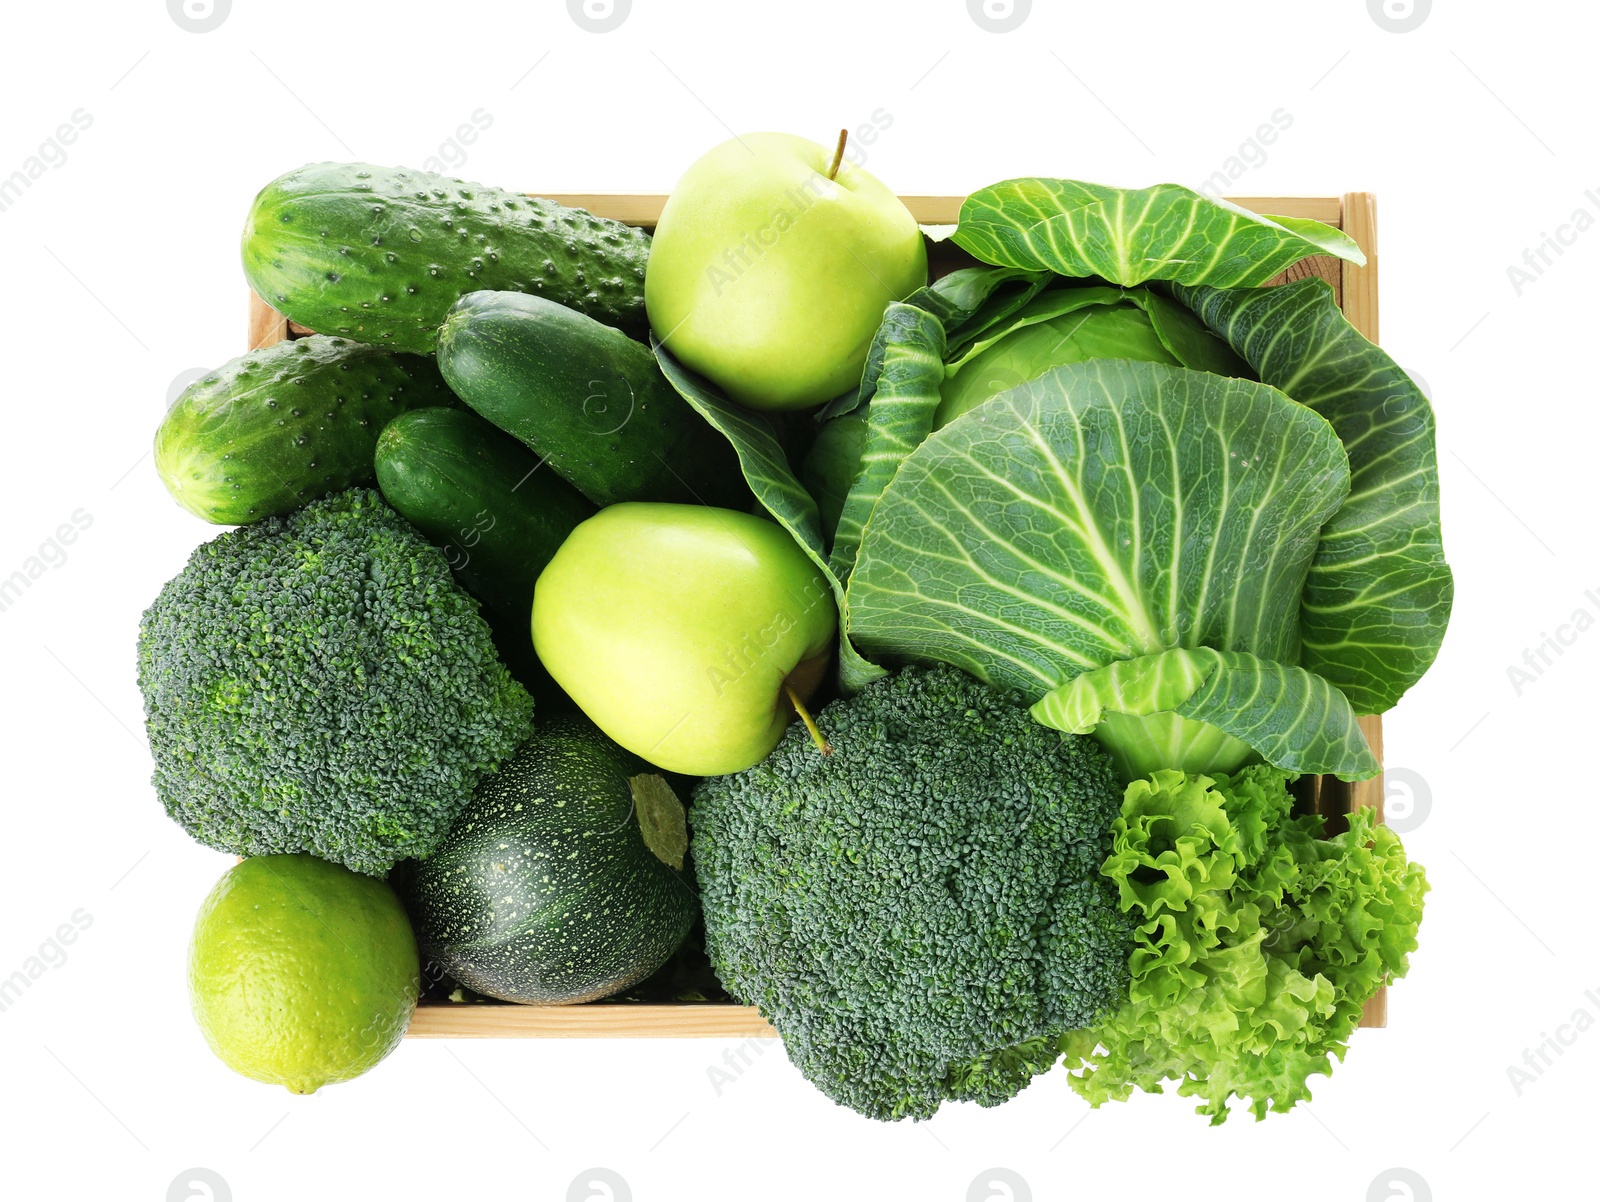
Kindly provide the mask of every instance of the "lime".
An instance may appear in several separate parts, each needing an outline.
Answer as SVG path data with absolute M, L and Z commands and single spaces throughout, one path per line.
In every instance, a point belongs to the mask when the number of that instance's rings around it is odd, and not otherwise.
M 222 877 L 200 908 L 189 951 L 189 990 L 196 1021 L 213 1051 L 232 1069 L 255 1080 L 285 1085 L 292 1093 L 311 1094 L 324 1084 L 352 1079 L 380 1062 L 403 1036 L 416 1003 L 420 976 L 416 946 L 408 918 L 388 884 L 309 855 L 271 855 L 245 859 Z

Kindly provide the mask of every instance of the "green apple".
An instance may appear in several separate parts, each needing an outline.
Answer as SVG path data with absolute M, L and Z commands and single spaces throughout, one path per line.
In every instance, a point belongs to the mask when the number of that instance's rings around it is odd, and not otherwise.
M 576 526 L 537 579 L 532 614 L 534 648 L 552 677 L 596 724 L 617 743 L 663 769 L 701 777 L 739 771 L 758 763 L 776 746 L 794 712 L 790 690 L 803 702 L 820 682 L 830 660 L 837 623 L 836 607 L 826 579 L 790 536 L 775 523 L 749 514 L 703 506 L 660 503 L 620 503 Z
M 866 171 L 843 160 L 830 178 L 835 152 L 803 138 L 779 133 L 757 133 L 729 140 L 692 164 L 668 199 L 656 227 L 646 271 L 645 296 L 652 331 L 681 362 L 718 385 L 732 399 L 756 409 L 797 409 L 819 404 L 858 386 L 872 338 L 889 303 L 903 299 L 927 282 L 927 252 L 917 223 L 896 195 Z

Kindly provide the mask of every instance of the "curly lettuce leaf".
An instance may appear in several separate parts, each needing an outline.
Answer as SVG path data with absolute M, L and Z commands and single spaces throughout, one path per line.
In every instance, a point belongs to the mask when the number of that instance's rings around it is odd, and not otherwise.
M 1129 785 L 1103 872 L 1117 883 L 1120 904 L 1137 922 L 1129 996 L 1116 1011 L 1061 1041 L 1070 1083 L 1092 1105 L 1127 1098 L 1135 1088 L 1156 1093 L 1172 1080 L 1215 1125 L 1227 1119 L 1230 1099 L 1239 1098 L 1257 1119 L 1310 1099 L 1309 1079 L 1342 1060 L 1367 998 L 1384 982 L 1404 975 L 1417 935 L 1427 883 L 1421 867 L 1407 862 L 1399 837 L 1362 809 L 1351 814 L 1347 831 L 1325 839 L 1319 815 L 1291 816 L 1290 773 L 1260 765 L 1215 779 L 1166 770 Z

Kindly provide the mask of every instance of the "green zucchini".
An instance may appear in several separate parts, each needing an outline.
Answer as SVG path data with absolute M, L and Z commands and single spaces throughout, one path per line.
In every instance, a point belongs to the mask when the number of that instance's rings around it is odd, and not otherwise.
M 544 1006 L 582 1002 L 616 993 L 645 979 L 663 965 L 687 936 L 698 910 L 696 897 L 680 870 L 686 843 L 682 806 L 660 779 L 581 717 L 561 719 L 543 729 L 499 772 L 485 779 L 436 852 L 415 866 L 403 888 L 424 959 L 473 991 L 503 1000 Z
M 456 394 L 471 408 L 524 443 L 598 506 L 634 500 L 691 503 L 741 509 L 750 501 L 733 447 L 670 386 L 647 346 L 582 314 L 541 297 L 488 291 L 471 293 L 452 306 L 440 331 L 437 351 L 440 368 Z
M 374 456 L 377 482 L 389 504 L 443 551 L 458 580 L 483 606 L 504 662 L 542 704 L 557 690 L 538 663 L 531 641 L 530 618 L 534 586 L 540 572 L 575 526 L 593 514 L 596 508 L 516 440 L 474 413 L 460 408 L 427 408 L 404 413 L 389 423 L 379 436 Z
M 158 429 L 154 445 L 155 469 L 173 497 L 192 513 L 217 524 L 239 524 L 289 512 L 322 495 L 373 482 L 373 451 L 380 431 L 395 416 L 412 408 L 455 404 L 433 360 L 330 337 L 316 336 L 278 343 L 235 359 L 191 384 L 172 405 Z
M 360 163 L 319 163 L 285 174 L 263 188 L 252 205 L 241 242 L 244 271 L 253 289 L 291 319 L 315 330 L 418 353 L 430 352 L 446 310 L 460 295 L 485 288 L 541 294 L 643 338 L 648 330 L 642 291 L 650 237 L 644 231 L 558 204 L 425 172 Z

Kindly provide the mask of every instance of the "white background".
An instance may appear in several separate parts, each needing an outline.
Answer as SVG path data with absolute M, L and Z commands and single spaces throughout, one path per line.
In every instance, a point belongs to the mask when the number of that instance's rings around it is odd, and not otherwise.
M 1015 33 L 981 31 L 958 0 L 667 3 L 641 0 L 616 32 L 585 32 L 557 0 L 238 1 L 217 30 L 182 30 L 157 0 L 7 5 L 0 176 L 11 173 L 80 108 L 93 122 L 0 218 L 0 304 L 8 347 L 0 453 L 0 577 L 21 566 L 78 509 L 93 523 L 0 619 L 6 773 L 0 976 L 9 975 L 79 909 L 93 924 L 0 1020 L 5 1196 L 160 1201 L 181 1169 L 210 1168 L 240 1201 L 398 1196 L 563 1199 L 580 1169 L 610 1166 L 639 1200 L 844 1197 L 963 1199 L 980 1169 L 1009 1167 L 1042 1199 L 1132 1194 L 1190 1199 L 1591 1197 L 1600 1030 L 1587 1030 L 1518 1095 L 1506 1069 L 1581 1008 L 1600 1020 L 1593 809 L 1600 632 L 1585 632 L 1519 696 L 1507 668 L 1581 608 L 1600 618 L 1595 512 L 1595 291 L 1600 232 L 1586 230 L 1519 296 L 1506 269 L 1580 208 L 1600 217 L 1593 91 L 1595 20 L 1586 4 L 1444 2 L 1412 33 L 1381 29 L 1361 0 L 1038 4 Z M 1388 756 L 1432 803 L 1406 841 L 1435 886 L 1410 977 L 1393 990 L 1390 1028 L 1358 1033 L 1347 1061 L 1293 1114 L 1209 1129 L 1183 1098 L 1147 1097 L 1092 1113 L 1053 1075 L 998 1111 L 951 1106 L 930 1124 L 874 1125 L 823 1100 L 772 1047 L 718 1094 L 707 1071 L 728 1050 L 720 1042 L 408 1042 L 369 1076 L 304 1100 L 236 1076 L 211 1057 L 187 1013 L 182 965 L 193 912 L 229 859 L 190 843 L 153 797 L 132 662 L 138 614 L 209 530 L 169 501 L 145 454 L 173 378 L 243 351 L 245 294 L 236 241 L 248 200 L 272 176 L 325 157 L 421 165 L 479 108 L 493 117 L 460 171 L 514 189 L 667 191 L 685 165 L 735 130 L 781 129 L 823 139 L 882 108 L 894 118 L 866 165 L 901 193 L 959 193 L 1011 175 L 1052 174 L 1134 185 L 1168 179 L 1199 184 L 1282 108 L 1293 123 L 1233 188 L 1239 194 L 1379 193 L 1384 345 L 1428 384 L 1437 406 L 1446 539 L 1459 584 L 1454 621 L 1437 666 L 1386 721 Z M 1398 1165 L 1425 1181 L 1410 1193 L 1374 1180 Z

